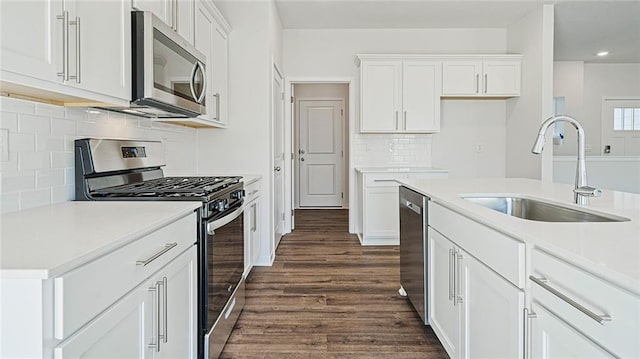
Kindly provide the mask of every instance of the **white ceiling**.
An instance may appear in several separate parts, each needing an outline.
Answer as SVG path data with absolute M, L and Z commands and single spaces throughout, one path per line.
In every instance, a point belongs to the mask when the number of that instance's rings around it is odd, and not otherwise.
M 482 0 L 275 0 L 284 28 L 289 29 L 419 28 L 502 28 L 516 22 L 528 13 L 542 4 L 542 0 L 504 0 L 500 1 Z M 591 1 L 573 0 L 552 0 L 555 4 L 555 59 L 594 62 L 640 62 L 640 0 Z M 595 53 L 602 50 L 610 50 L 610 55 L 603 58 L 596 57 Z

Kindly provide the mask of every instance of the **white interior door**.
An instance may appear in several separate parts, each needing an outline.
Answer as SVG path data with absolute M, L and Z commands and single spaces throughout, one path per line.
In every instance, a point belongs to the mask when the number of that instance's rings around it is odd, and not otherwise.
M 274 241 L 272 250 L 274 251 L 278 243 L 284 232 L 284 141 L 284 129 L 283 108 L 284 104 L 283 97 L 283 80 L 276 68 L 274 66 L 274 73 L 272 87 L 272 107 L 273 143 L 272 147 L 273 151 L 273 214 L 274 222 L 273 220 Z
M 299 169 L 299 199 L 301 207 L 315 207 L 320 206 L 341 207 L 343 195 L 343 148 L 342 119 L 344 112 L 344 105 L 342 100 L 300 100 L 299 105 L 299 147 L 298 151 Z
M 604 99 L 602 109 L 603 109 L 602 120 L 602 148 L 601 150 L 604 155 L 621 156 L 636 156 L 640 155 L 640 99 Z

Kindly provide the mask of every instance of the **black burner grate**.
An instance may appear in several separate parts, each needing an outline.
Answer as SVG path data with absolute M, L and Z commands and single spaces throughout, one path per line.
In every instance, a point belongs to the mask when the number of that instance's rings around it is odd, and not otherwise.
M 212 193 L 224 188 L 232 184 L 238 183 L 242 177 L 191 177 L 164 177 L 146 181 L 109 187 L 93 191 L 93 195 L 112 196 L 124 195 L 137 196 L 159 196 L 204 195 Z

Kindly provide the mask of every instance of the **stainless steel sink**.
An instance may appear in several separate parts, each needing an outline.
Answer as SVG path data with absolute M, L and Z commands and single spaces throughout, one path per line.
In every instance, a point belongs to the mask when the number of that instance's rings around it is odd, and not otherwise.
M 630 221 L 627 218 L 610 215 L 597 214 L 558 205 L 540 200 L 527 198 L 507 196 L 484 197 L 464 196 L 463 199 L 483 206 L 508 215 L 528 220 L 547 222 L 619 222 Z

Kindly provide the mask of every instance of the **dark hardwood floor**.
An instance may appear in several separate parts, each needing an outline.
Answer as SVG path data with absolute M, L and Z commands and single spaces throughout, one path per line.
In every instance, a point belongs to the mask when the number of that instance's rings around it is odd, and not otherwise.
M 347 210 L 297 210 L 296 215 L 296 230 L 282 239 L 276 253 L 276 258 L 273 267 L 254 267 L 247 280 L 246 305 L 222 353 L 222 358 L 410 358 L 447 358 L 446 353 L 429 327 L 424 327 L 406 299 L 399 296 L 399 251 L 397 247 L 362 247 L 356 236 L 348 233 Z

